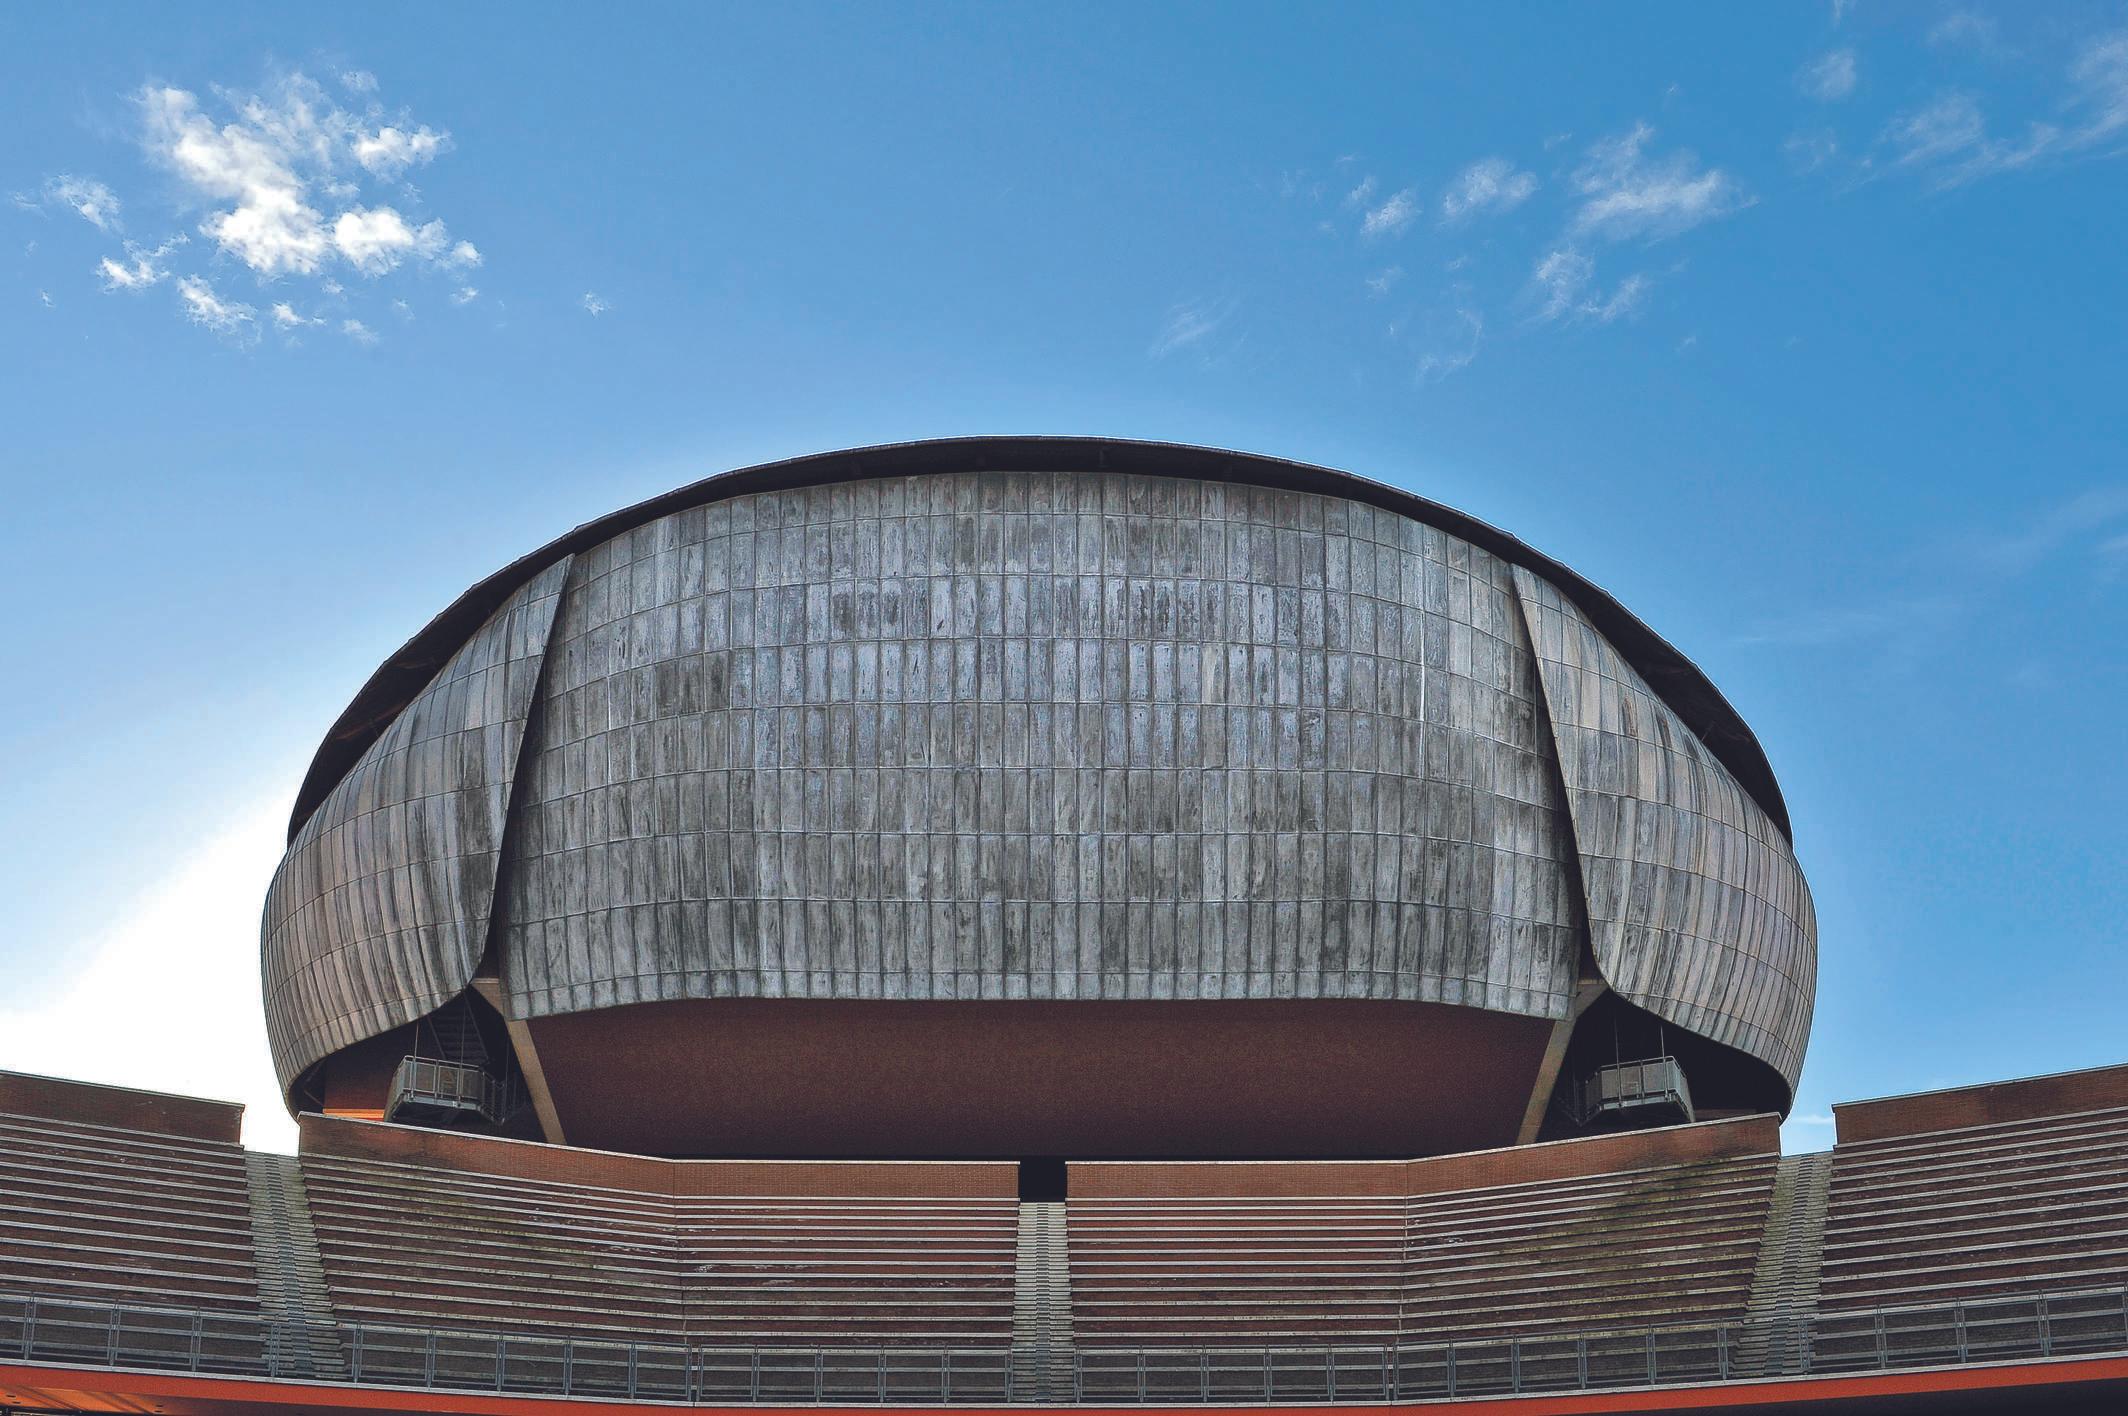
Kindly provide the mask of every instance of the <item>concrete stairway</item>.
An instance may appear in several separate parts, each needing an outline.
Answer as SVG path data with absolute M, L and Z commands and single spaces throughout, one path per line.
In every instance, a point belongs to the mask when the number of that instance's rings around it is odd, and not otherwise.
M 1746 1317 L 1748 1325 L 1737 1356 L 1739 1374 L 1772 1376 L 1791 1375 L 1807 1370 L 1805 1318 L 1817 1307 L 1831 1172 L 1831 1152 L 1785 1156 L 1780 1161 L 1760 1245 Z
M 346 1374 L 335 1321 L 298 1160 L 291 1156 L 247 1152 L 244 1158 L 252 1218 L 252 1236 L 261 1314 L 272 1322 L 303 1325 L 301 1332 L 286 1332 L 269 1347 L 269 1369 L 287 1375 L 335 1380 Z
M 1065 1202 L 1030 1201 L 1019 1204 L 1013 1316 L 1012 1371 L 1012 1401 L 1040 1403 L 1069 1402 L 1073 1396 L 1073 1338 L 1071 1288 Z

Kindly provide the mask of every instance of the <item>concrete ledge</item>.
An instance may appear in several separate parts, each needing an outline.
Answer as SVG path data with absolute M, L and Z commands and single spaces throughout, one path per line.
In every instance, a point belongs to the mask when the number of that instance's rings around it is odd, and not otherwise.
M 1777 1157 L 1779 1153 L 1779 1119 L 1771 1114 L 1413 1160 L 1313 1162 L 1088 1162 L 1069 1165 L 1072 1199 L 1309 1197 L 1396 1198 L 1586 1177 L 1751 1156 Z

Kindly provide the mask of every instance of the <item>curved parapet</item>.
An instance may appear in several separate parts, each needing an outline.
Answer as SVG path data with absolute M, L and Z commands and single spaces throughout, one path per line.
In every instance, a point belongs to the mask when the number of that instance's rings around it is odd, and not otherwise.
M 1395 999 L 1558 1019 L 1568 1011 L 1579 947 L 1568 856 L 1531 656 L 1507 563 L 1440 529 L 1340 496 L 1088 471 L 918 475 L 744 495 L 672 513 L 579 553 L 560 613 L 503 873 L 496 937 L 513 1013 L 526 1018 L 684 999 Z
M 1514 574 L 1532 639 L 1579 856 L 1595 962 L 1614 990 L 1662 1019 L 1757 1058 L 1779 1073 L 1791 1095 L 1802 1065 L 1815 995 L 1816 925 L 1809 891 L 1784 833 L 1577 607 L 1548 582 L 1520 567 Z
M 262 924 L 262 970 L 269 1038 L 284 1091 L 313 1063 L 337 1050 L 404 1025 L 443 1005 L 466 987 L 484 950 L 511 790 L 548 636 L 569 566 L 566 558 L 526 581 L 468 640 L 373 742 L 298 832 L 271 883 Z

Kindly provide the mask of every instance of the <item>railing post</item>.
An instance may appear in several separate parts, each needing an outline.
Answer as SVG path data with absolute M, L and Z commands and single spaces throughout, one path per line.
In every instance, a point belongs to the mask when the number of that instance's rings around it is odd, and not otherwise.
M 886 1402 L 887 1384 L 887 1357 L 885 1348 L 881 1347 L 877 1353 L 877 1400 L 882 1404 Z M 1007 1383 L 1007 1390 L 1010 1391 L 1011 1367 L 1010 1351 L 1008 1348 Z
M 119 1333 L 122 1310 L 114 1306 L 109 1310 L 107 1326 L 106 1365 L 116 1367 L 118 1360 Z
M 2047 1294 L 2041 1294 L 2037 1302 L 2038 1327 L 2041 1357 L 2051 1357 L 2052 1349 L 2049 1300 Z
M 627 1369 L 627 1392 L 630 1399 L 635 1400 L 638 1390 L 638 1348 L 636 1342 L 632 1341 L 628 1344 Z
M 197 1373 L 200 1368 L 202 1357 L 205 1313 L 195 1309 L 191 1319 L 188 1350 L 188 1370 Z M 270 1354 L 275 1350 L 278 1325 L 269 1323 L 267 1349 Z
M 573 1338 L 564 1340 L 562 1362 L 562 1395 L 567 1396 L 573 1394 Z
M 496 1335 L 495 1350 L 495 1390 L 500 1393 L 504 1388 L 506 1377 L 506 1337 L 499 1331 Z
M 1337 1398 L 1337 1382 L 1335 1349 L 1326 1344 L 1324 1351 L 1326 1386 L 1329 1401 L 1335 1402 Z
M 1889 1367 L 1888 1333 L 1887 1334 L 1884 1310 L 1880 1307 L 1873 1310 L 1873 1327 L 1875 1344 L 1876 1366 L 1880 1371 Z
M 813 1372 L 814 1378 L 814 1402 L 819 1405 L 824 1395 L 824 1350 L 816 1348 L 814 1352 Z M 631 1397 L 635 1393 L 631 1387 Z
M 1645 1341 L 1646 1363 L 1646 1376 L 1648 1385 L 1653 1386 L 1657 1381 L 1656 1331 L 1652 1326 L 1647 1330 Z
M 1968 1361 L 1968 1342 L 1966 1322 L 1966 1306 L 1962 1300 L 1955 1305 L 1954 1318 L 1957 1341 L 1958 1359 L 1962 1365 Z
M 425 1333 L 423 1380 L 425 1387 L 434 1387 L 437 1380 L 437 1356 L 438 1334 L 433 1328 Z
M 352 1339 L 350 1345 L 350 1380 L 358 1384 L 362 1381 L 363 1351 L 363 1326 L 357 1323 L 352 1330 Z
M 33 1350 L 35 1329 L 37 1316 L 37 1300 L 33 1296 L 25 1299 L 23 1325 L 21 1340 L 22 1358 L 25 1362 L 29 1361 Z M 2124 1289 L 2124 1320 L 2128 1320 L 2128 1289 Z
M 1514 1394 L 1521 1394 L 1521 1359 L 1520 1338 L 1510 1340 L 1510 1391 Z
M 1717 1369 L 1719 1379 L 1725 1381 L 1730 1379 L 1728 1332 L 1727 1325 L 1721 1325 L 1716 1328 L 1717 1342 Z
M 1198 1363 L 1200 1382 L 1201 1399 L 1210 1402 L 1210 1390 L 1211 1364 L 1209 1351 L 1199 1348 Z
M 1272 1363 L 1272 1351 L 1268 1345 L 1263 1351 L 1262 1374 L 1264 1401 L 1268 1404 L 1271 1399 L 1273 1388 Z M 1145 1395 L 1142 1365 L 1141 1368 L 1140 1397 L 1142 1401 Z
M 1589 1384 L 1587 1353 L 1587 1339 L 1585 1333 L 1576 1333 L 1576 1378 L 1578 1387 L 1586 1388 Z
M 1452 1398 L 1457 1392 L 1456 1350 L 1454 1344 L 1450 1343 L 1444 1350 L 1446 1386 L 1447 1394 Z

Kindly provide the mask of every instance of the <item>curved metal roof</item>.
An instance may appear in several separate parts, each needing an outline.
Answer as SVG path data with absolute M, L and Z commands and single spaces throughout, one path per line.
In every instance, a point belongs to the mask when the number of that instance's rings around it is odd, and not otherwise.
M 792 458 L 717 474 L 581 525 L 473 585 L 380 666 L 327 733 L 298 793 L 289 829 L 291 839 L 368 747 L 513 591 L 557 560 L 677 511 L 745 493 L 922 473 L 1095 470 L 1187 478 L 1339 496 L 1393 511 L 1439 528 L 1542 576 L 1563 591 L 1692 729 L 1785 834 L 1792 832 L 1783 797 L 1762 747 L 1736 710 L 1697 666 L 1595 584 L 1514 536 L 1464 513 L 1376 481 L 1328 468 L 1262 455 L 1182 444 L 1093 437 L 1043 436 L 981 436 L 887 444 Z

